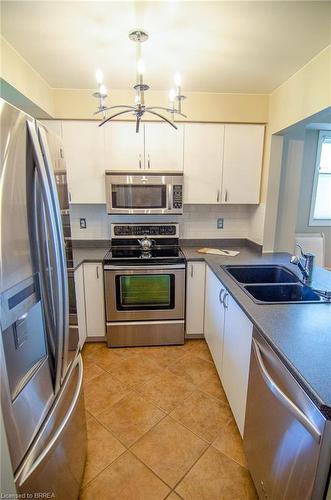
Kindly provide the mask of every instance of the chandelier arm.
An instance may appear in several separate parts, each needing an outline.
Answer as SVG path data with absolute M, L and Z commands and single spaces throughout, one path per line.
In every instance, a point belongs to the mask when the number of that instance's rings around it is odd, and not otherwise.
M 171 108 L 159 106 L 151 106 L 153 107 L 148 107 L 144 108 L 146 109 L 146 111 L 152 110 L 156 110 L 158 109 L 160 110 L 164 110 L 171 113 L 174 111 Z
M 186 118 L 188 116 L 179 111 L 175 109 L 158 106 L 154 106 L 152 107 L 148 107 L 147 106 L 146 111 L 159 109 L 164 110 L 170 113 L 178 114 L 183 117 Z
M 164 116 L 160 114 L 155 112 L 148 109 L 146 109 L 145 112 L 147 112 L 156 116 L 167 122 L 167 123 L 177 130 L 177 126 L 175 125 L 165 117 Z
M 94 111 L 94 116 L 95 115 L 99 113 L 107 111 L 111 109 L 122 108 L 131 109 L 129 110 L 134 110 L 135 108 L 134 106 L 120 105 L 115 105 L 117 106 L 112 106 L 104 108 L 95 112 Z
M 126 113 L 129 113 L 133 110 L 129 109 L 131 110 L 125 110 L 117 113 L 107 118 L 98 125 L 100 127 L 105 124 L 105 123 L 118 116 Z

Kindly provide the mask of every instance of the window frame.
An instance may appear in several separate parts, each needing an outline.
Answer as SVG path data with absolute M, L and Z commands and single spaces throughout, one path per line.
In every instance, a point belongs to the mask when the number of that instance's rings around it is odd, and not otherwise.
M 318 219 L 314 218 L 314 214 L 316 202 L 317 187 L 320 173 L 319 171 L 322 145 L 324 141 L 324 137 L 329 137 L 331 141 L 331 130 L 320 130 L 318 138 L 318 143 L 315 164 L 313 184 L 313 188 L 311 198 L 309 219 L 308 226 L 331 226 L 331 219 Z

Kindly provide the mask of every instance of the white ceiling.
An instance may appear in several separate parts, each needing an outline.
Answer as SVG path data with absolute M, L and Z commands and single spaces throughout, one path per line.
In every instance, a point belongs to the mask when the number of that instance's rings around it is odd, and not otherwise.
M 314 1 L 244 1 L 162 1 L 144 2 L 110 1 L 106 2 L 92 1 L 2 1 L 2 34 L 32 66 L 39 72 L 52 87 L 67 88 L 93 88 L 95 69 L 99 66 L 104 70 L 107 88 L 129 88 L 135 81 L 135 45 L 127 39 L 128 32 L 134 28 L 140 27 L 148 31 L 150 38 L 143 46 L 146 69 L 145 80 L 155 89 L 168 89 L 172 84 L 172 75 L 177 69 L 183 74 L 183 90 L 216 92 L 269 93 L 288 78 L 331 42 L 331 3 Z

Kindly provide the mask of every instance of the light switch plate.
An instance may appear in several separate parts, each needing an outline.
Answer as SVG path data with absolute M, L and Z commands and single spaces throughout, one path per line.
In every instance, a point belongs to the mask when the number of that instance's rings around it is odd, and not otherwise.
M 224 218 L 218 218 L 217 221 L 217 228 L 219 229 L 223 229 L 224 227 Z

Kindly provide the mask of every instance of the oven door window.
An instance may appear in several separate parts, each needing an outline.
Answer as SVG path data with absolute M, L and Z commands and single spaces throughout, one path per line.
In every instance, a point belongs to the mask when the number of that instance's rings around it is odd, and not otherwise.
M 124 275 L 116 276 L 117 306 L 117 310 L 140 310 L 163 309 L 173 309 L 175 296 L 174 287 L 175 276 L 172 274 L 160 274 L 140 275 Z
M 112 207 L 115 209 L 165 209 L 167 205 L 166 194 L 166 185 L 112 185 Z

